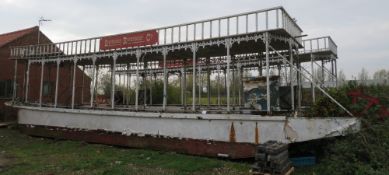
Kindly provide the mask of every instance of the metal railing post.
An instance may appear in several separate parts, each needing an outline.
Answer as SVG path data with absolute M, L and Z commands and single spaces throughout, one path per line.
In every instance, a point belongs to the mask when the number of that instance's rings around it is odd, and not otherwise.
M 290 88 L 291 92 L 291 109 L 294 110 L 295 108 L 295 102 L 294 104 L 295 100 L 294 97 L 295 97 L 294 92 L 294 87 L 293 82 L 294 76 L 292 66 L 290 68 L 290 82 L 291 90 Z M 295 64 L 292 62 L 294 61 L 293 58 L 292 40 L 293 39 L 289 39 L 289 51 L 290 63 L 291 65 Z
M 313 61 L 314 63 L 314 58 L 313 54 L 310 54 L 311 60 L 311 68 L 312 76 L 315 76 L 315 71 Z M 315 93 L 314 82 L 311 83 L 312 102 L 314 103 L 316 100 Z M 315 81 L 314 79 L 311 81 Z
M 271 101 L 270 84 L 270 72 L 269 65 L 270 67 L 269 58 L 269 34 L 267 31 L 265 34 L 265 43 L 266 51 L 265 49 L 266 55 L 266 85 L 267 96 L 266 94 L 267 100 L 267 113 L 270 114 L 272 113 L 271 108 Z
M 192 79 L 192 111 L 196 111 L 196 102 L 195 104 L 196 100 L 196 57 L 197 47 L 196 43 L 193 43 L 192 46 L 191 50 L 192 50 L 193 55 L 192 59 L 193 63 L 192 72 L 193 70 Z
M 135 90 L 135 110 L 138 111 L 138 103 L 139 97 L 138 99 L 139 93 L 139 60 L 141 56 L 141 53 L 138 49 L 136 52 L 137 63 L 136 61 L 136 82 L 134 83 L 136 83 L 135 87 L 136 85 Z
M 40 84 L 40 88 L 39 103 L 39 107 L 42 107 L 42 103 L 43 87 L 44 71 L 44 67 L 45 61 L 42 61 L 41 64 L 41 75 Z
M 28 101 L 29 85 L 29 75 L 31 63 L 30 60 L 28 60 L 26 74 L 26 81 L 25 96 L 25 103 L 29 102 Z
M 59 72 L 60 64 L 61 62 L 59 58 L 58 58 L 56 62 L 56 79 L 55 90 L 55 94 L 54 107 L 57 108 L 58 104 L 58 97 L 59 81 Z
M 230 51 L 231 45 L 231 41 L 230 39 L 226 39 L 226 41 L 224 42 L 226 42 L 225 46 L 227 51 L 227 65 L 226 82 L 227 99 L 227 112 L 230 112 L 230 66 L 231 58 Z
M 166 62 L 166 58 L 168 53 L 167 48 L 163 48 L 162 55 L 163 53 L 163 111 L 166 111 L 167 101 L 167 75 Z
M 113 55 L 113 62 L 111 68 L 111 75 L 112 73 L 111 78 L 111 108 L 114 109 L 115 107 L 115 91 L 116 75 L 116 61 L 118 57 L 117 53 L 115 52 Z
M 15 101 L 17 97 L 17 75 L 18 61 L 19 60 L 15 59 L 14 72 L 13 88 L 13 91 L 12 102 L 16 102 Z
M 96 56 L 93 56 L 92 61 L 92 86 L 90 100 L 90 106 L 92 109 L 94 102 L 94 96 L 95 94 L 96 80 L 97 82 L 96 78 L 97 74 L 96 76 L 96 58 L 97 60 Z

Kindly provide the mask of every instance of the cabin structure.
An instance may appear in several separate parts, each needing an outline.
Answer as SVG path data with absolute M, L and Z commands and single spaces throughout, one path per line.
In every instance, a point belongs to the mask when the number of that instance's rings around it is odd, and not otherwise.
M 31 135 L 81 140 L 91 142 L 165 150 L 171 150 L 187 154 L 236 158 L 254 157 L 255 145 L 272 140 L 288 143 L 305 141 L 342 135 L 359 130 L 360 121 L 326 92 L 326 87 L 337 87 L 337 46 L 330 36 L 317 38 L 305 39 L 301 28 L 282 6 L 266 9 L 175 25 L 122 34 L 45 44 L 12 47 L 10 58 L 16 64 L 24 64 L 28 67 L 21 72 L 15 69 L 15 78 L 26 74 L 26 85 L 23 90 L 18 86 L 13 86 L 14 90 L 26 98 L 19 99 L 16 94 L 9 104 L 19 109 L 19 122 L 23 131 Z M 71 82 L 66 82 L 71 88 L 71 101 L 68 106 L 59 105 L 60 89 L 63 79 L 59 72 L 54 73 L 54 99 L 44 100 L 42 94 L 46 72 L 40 72 L 40 84 L 31 84 L 31 67 L 61 66 L 63 64 L 72 65 L 73 77 Z M 302 111 L 314 102 L 318 94 L 330 99 L 345 111 L 345 116 L 324 117 L 320 116 L 302 117 Z M 80 103 L 75 99 L 79 97 L 79 77 L 75 77 L 78 66 L 88 70 L 91 81 L 91 87 L 89 99 Z M 101 74 L 110 73 L 110 95 L 108 100 L 98 97 L 97 89 Z M 38 102 L 30 98 L 30 88 L 37 88 L 41 90 Z M 168 90 L 175 81 L 178 88 L 175 96 L 169 96 Z M 179 102 L 169 103 L 169 98 L 179 98 Z M 162 82 L 164 88 L 156 89 L 158 82 Z M 161 95 L 160 99 L 153 97 L 156 93 Z M 320 71 L 322 76 L 315 76 Z

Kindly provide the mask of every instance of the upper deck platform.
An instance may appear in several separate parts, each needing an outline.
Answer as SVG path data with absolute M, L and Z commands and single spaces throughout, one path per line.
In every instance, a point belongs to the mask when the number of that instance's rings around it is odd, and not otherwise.
M 193 43 L 198 47 L 197 52 L 198 57 L 207 56 L 221 56 L 225 55 L 225 44 L 226 40 L 230 40 L 232 44 L 231 50 L 231 54 L 257 53 L 265 51 L 265 45 L 261 42 L 256 41 L 263 39 L 264 33 L 268 32 L 270 35 L 272 47 L 278 50 L 286 50 L 290 47 L 288 42 L 292 41 L 295 48 L 302 48 L 302 29 L 298 26 L 293 18 L 287 13 L 283 7 L 277 7 L 233 15 L 170 26 L 123 34 L 119 35 L 136 34 L 151 31 L 155 31 L 158 38 L 156 43 L 148 45 L 111 49 L 103 49 L 102 45 L 103 40 L 106 36 L 48 44 L 13 47 L 11 53 L 11 59 L 26 59 L 32 62 L 66 60 L 78 59 L 80 64 L 87 65 L 92 63 L 90 58 L 95 57 L 99 58 L 110 57 L 116 54 L 119 56 L 117 63 L 126 62 L 135 62 L 136 51 L 142 54 L 148 54 L 143 57 L 148 60 L 161 60 L 161 54 L 163 49 L 167 49 L 169 53 L 166 60 L 182 57 L 190 56 L 192 52 Z M 99 60 L 97 64 L 101 64 L 110 63 L 109 59 Z
M 338 58 L 337 47 L 336 43 L 333 40 L 330 36 L 326 36 L 322 37 L 318 37 L 316 38 L 304 39 L 302 42 L 303 48 L 299 49 L 299 51 L 300 61 L 305 62 L 307 62 L 311 60 L 311 56 L 313 56 L 315 60 L 316 59 L 323 59 L 325 60 L 330 59 L 334 59 Z

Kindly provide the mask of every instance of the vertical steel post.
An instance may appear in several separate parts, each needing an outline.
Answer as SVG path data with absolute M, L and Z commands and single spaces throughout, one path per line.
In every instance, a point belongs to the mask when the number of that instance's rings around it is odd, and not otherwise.
M 321 76 L 322 80 L 321 79 L 322 83 L 321 81 L 322 88 L 325 84 L 325 77 L 324 68 L 325 64 L 323 58 L 321 61 L 322 67 L 321 65 L 321 70 L 322 78 Z
M 183 66 L 184 64 L 183 71 L 183 103 L 185 111 L 186 109 L 186 105 L 187 107 L 186 101 L 187 97 L 186 99 L 187 95 L 186 92 L 187 88 L 186 77 L 186 61 L 188 60 L 184 59 L 184 63 Z
M 81 104 L 83 104 L 84 100 L 84 89 L 85 81 L 84 83 L 85 79 L 85 75 L 84 77 L 85 71 L 85 65 L 83 65 L 82 68 L 82 80 L 81 95 Z
M 45 61 L 42 60 L 41 65 L 41 75 L 40 86 L 40 90 L 39 103 L 39 107 L 42 107 L 42 103 L 43 87 L 44 71 L 44 67 Z
M 211 85 L 210 78 L 211 74 L 210 67 L 210 57 L 208 57 L 206 58 L 207 66 L 207 90 L 208 106 L 209 107 L 211 103 Z
M 223 69 L 224 77 L 224 88 L 225 92 L 224 93 L 226 97 L 227 95 L 227 69 Z
M 127 63 L 127 68 L 126 66 L 127 74 L 126 73 L 127 78 L 126 89 L 128 90 L 128 94 L 126 94 L 126 102 L 127 108 L 130 102 L 130 93 L 131 85 L 130 87 L 131 83 L 131 76 L 129 72 L 130 68 L 130 63 Z
M 218 64 L 217 67 L 217 91 L 218 97 L 217 95 L 218 101 L 218 105 L 220 109 L 221 103 L 220 88 L 220 70 L 221 72 L 220 64 Z
M 29 85 L 29 75 L 31 63 L 30 60 L 28 60 L 26 74 L 26 81 L 25 96 L 25 103 L 29 102 L 28 101 Z
M 266 94 L 267 100 L 267 110 L 268 114 L 271 114 L 271 102 L 270 84 L 270 80 L 269 57 L 269 33 L 267 32 L 266 31 L 265 36 L 266 58 L 266 75 L 267 95 Z
M 150 71 L 150 83 L 149 81 L 150 85 L 149 89 L 150 87 L 150 91 L 149 96 L 150 94 L 149 100 L 149 104 L 152 105 L 153 104 L 152 99 L 153 101 L 153 82 L 152 84 L 153 78 L 153 73 L 154 72 Z
M 143 87 L 144 91 L 143 95 L 144 103 L 144 108 L 146 108 L 147 104 L 147 63 L 144 58 L 144 63 L 143 68 L 144 66 L 143 75 Z
M 111 68 L 111 108 L 114 109 L 115 107 L 115 91 L 116 75 L 116 61 L 118 57 L 117 53 L 114 53 L 113 56 L 113 62 Z
M 71 109 L 74 109 L 75 101 L 75 92 L 76 76 L 77 60 L 77 58 L 75 58 L 73 62 L 73 75 L 72 82 L 73 80 L 72 87 L 72 94 Z
M 99 73 L 100 67 L 97 63 L 96 65 L 96 72 L 95 76 L 96 74 L 95 81 L 95 85 L 93 91 L 95 99 L 97 99 L 97 91 L 99 80 L 98 82 L 99 78 Z M 94 100 L 92 104 L 92 106 L 94 102 L 95 103 L 97 104 L 97 100 Z
M 263 67 L 263 63 L 262 58 L 259 57 L 259 66 L 258 73 L 259 71 L 259 76 L 263 76 L 263 72 L 262 71 Z
M 181 68 L 180 75 L 180 83 L 181 97 L 180 95 L 181 99 L 181 105 L 185 104 L 184 103 L 184 89 L 183 80 L 184 72 L 184 68 Z
M 13 88 L 13 94 L 12 101 L 14 102 L 16 100 L 17 94 L 17 73 L 18 63 L 18 59 L 15 59 L 14 71 L 14 75 Z
M 92 86 L 91 91 L 90 102 L 90 106 L 92 109 L 93 105 L 95 92 L 96 82 L 97 81 L 96 78 L 97 77 L 96 72 L 96 56 L 93 56 L 92 61 L 93 65 L 92 66 Z
M 167 48 L 163 48 L 162 55 L 163 53 L 163 111 L 166 111 L 167 99 L 167 75 L 166 62 L 166 58 L 168 53 Z
M 294 92 L 294 88 L 293 81 L 294 76 L 292 67 L 294 63 L 293 62 L 293 55 L 292 44 L 292 40 L 290 37 L 289 42 L 289 49 L 290 65 L 291 63 L 290 68 L 290 84 L 291 90 L 290 88 L 291 92 L 291 109 L 293 110 L 295 109 L 295 105 L 294 101 L 295 102 L 294 98 L 295 98 Z
M 334 61 L 335 67 L 335 85 L 337 88 L 338 84 L 338 78 L 337 65 L 337 60 L 336 57 Z
M 300 111 L 301 107 L 302 93 L 302 79 L 301 72 L 302 72 L 301 68 L 301 64 L 300 60 L 298 56 L 298 51 L 296 48 L 296 52 L 298 63 L 297 62 L 299 71 L 297 72 L 298 78 L 297 76 L 298 80 L 298 108 Z
M 331 75 L 332 73 L 330 80 L 331 78 L 331 82 L 334 82 L 335 80 L 334 75 L 335 77 L 334 66 L 334 61 L 335 60 L 331 59 Z
M 238 83 L 238 106 L 241 106 L 242 104 L 242 97 L 241 99 L 242 93 L 241 87 L 242 77 L 242 70 L 241 63 L 239 62 L 237 63 Z
M 227 81 L 226 83 L 227 99 L 227 112 L 230 112 L 230 64 L 231 60 L 230 51 L 231 45 L 231 41 L 230 39 L 226 39 L 226 46 L 225 44 L 227 51 L 227 66 L 226 81 Z
M 198 67 L 198 87 L 199 85 L 198 94 L 198 103 L 199 107 L 201 107 L 201 103 L 202 87 L 202 69 L 200 64 Z
M 120 87 L 122 84 L 121 80 L 122 80 L 121 74 L 118 74 L 118 86 Z M 120 70 L 120 65 L 118 66 L 119 68 L 119 72 Z
M 314 62 L 314 58 L 313 54 L 310 54 L 311 60 L 311 68 L 312 80 L 311 84 L 312 102 L 314 103 L 316 100 L 315 93 L 315 89 L 314 85 L 315 81 L 315 77 Z
M 231 66 L 233 67 L 232 71 L 231 82 L 233 83 L 230 83 L 232 87 L 231 92 L 232 90 L 232 98 L 231 96 L 232 100 L 232 106 L 235 106 L 236 104 L 236 83 L 235 85 L 236 81 L 236 77 L 235 75 L 236 69 L 235 71 L 234 65 Z
M 135 93 L 135 110 L 138 111 L 138 101 L 139 97 L 138 99 L 139 93 L 139 65 L 140 67 L 139 62 L 141 55 L 141 53 L 138 49 L 136 52 L 137 63 L 136 61 L 136 80 L 135 84 L 136 82 Z
M 26 82 L 26 71 L 28 64 L 28 62 L 25 62 L 23 73 L 23 81 L 22 92 L 21 97 L 23 100 L 24 101 L 25 94 Z
M 191 51 L 192 49 L 193 56 L 192 61 L 193 59 L 193 65 L 192 72 L 193 70 L 192 81 L 192 111 L 196 111 L 196 102 L 195 104 L 196 100 L 196 57 L 197 47 L 196 43 L 193 43 L 192 46 Z
M 56 108 L 58 105 L 58 97 L 59 81 L 59 75 L 60 61 L 61 60 L 57 59 L 56 64 L 56 79 L 55 90 L 55 94 L 54 107 Z

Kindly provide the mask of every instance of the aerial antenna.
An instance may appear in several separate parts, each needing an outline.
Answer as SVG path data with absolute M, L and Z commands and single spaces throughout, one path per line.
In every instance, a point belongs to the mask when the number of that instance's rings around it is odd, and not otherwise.
M 46 19 L 42 16 L 41 16 L 38 21 L 38 39 L 37 43 L 39 46 L 40 40 L 40 28 L 44 21 L 45 22 L 49 22 L 53 20 L 47 19 Z

